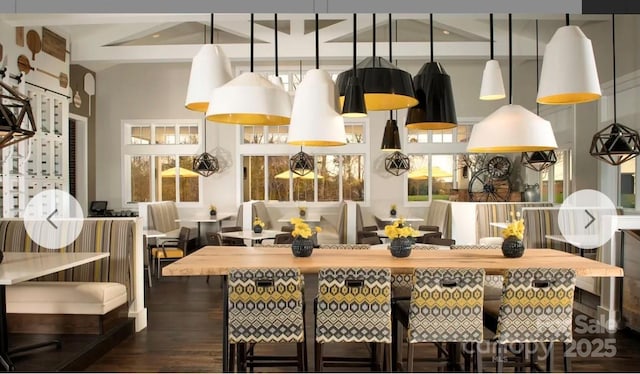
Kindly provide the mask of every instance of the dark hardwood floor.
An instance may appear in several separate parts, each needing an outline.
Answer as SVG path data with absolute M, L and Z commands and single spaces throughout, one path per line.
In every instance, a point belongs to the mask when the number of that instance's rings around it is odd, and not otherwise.
M 220 279 L 212 277 L 210 283 L 206 283 L 204 277 L 166 277 L 159 281 L 155 281 L 152 288 L 147 288 L 148 328 L 123 342 L 87 368 L 89 372 L 219 372 L 221 368 L 221 297 Z M 572 359 L 573 371 L 586 372 L 636 371 L 640 369 L 640 335 L 626 331 L 610 335 L 605 333 L 591 334 L 576 333 L 575 353 L 578 357 Z M 326 350 L 328 354 L 366 355 L 368 350 L 362 345 L 334 345 Z M 312 305 L 316 284 L 315 277 L 306 276 L 308 306 Z M 296 348 L 290 345 L 266 348 L 274 353 L 294 354 Z M 423 349 L 417 349 L 417 357 L 435 357 L 435 350 L 431 345 L 425 345 Z M 307 321 L 309 340 L 313 337 L 313 324 L 311 307 L 307 307 Z M 561 349 L 559 344 L 555 351 L 555 371 L 562 371 Z M 419 371 L 435 371 L 437 367 L 432 363 L 417 363 L 415 369 Z M 260 371 L 295 371 L 295 368 L 268 368 Z M 313 344 L 309 341 L 310 368 L 313 368 Z M 485 365 L 485 371 L 495 371 L 488 361 Z M 612 357 L 597 357 L 608 354 L 613 348 Z M 587 323 L 581 323 L 580 327 L 593 326 Z M 341 371 L 351 369 L 336 368 Z

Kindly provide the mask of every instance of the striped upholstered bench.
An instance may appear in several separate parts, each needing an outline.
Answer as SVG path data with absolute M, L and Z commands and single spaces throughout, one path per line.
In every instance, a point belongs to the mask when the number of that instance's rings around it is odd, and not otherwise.
M 77 240 L 58 251 L 67 252 L 109 252 L 110 256 L 98 261 L 7 287 L 6 292 L 7 313 L 9 332 L 18 333 L 68 333 L 103 334 L 118 321 L 127 318 L 128 308 L 134 297 L 133 262 L 135 221 L 124 219 L 86 219 Z M 0 251 L 48 252 L 52 250 L 40 246 L 28 237 L 22 220 L 0 220 Z

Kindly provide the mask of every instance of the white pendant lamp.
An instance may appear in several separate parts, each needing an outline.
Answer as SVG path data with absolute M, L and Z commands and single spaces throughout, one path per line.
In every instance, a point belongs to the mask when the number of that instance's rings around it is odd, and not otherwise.
M 253 72 L 254 13 L 251 13 L 251 36 L 250 71 L 242 74 L 221 87 L 214 89 L 210 101 L 216 105 L 210 105 L 205 118 L 210 121 L 229 124 L 265 126 L 276 125 L 285 125 L 289 123 L 291 114 L 290 99 L 286 92 L 272 83 L 266 78 L 259 74 Z
M 501 69 L 498 61 L 494 59 L 494 31 L 493 14 L 490 14 L 490 59 L 486 62 L 482 78 L 480 96 L 479 98 L 486 101 L 502 99 L 506 97 L 505 92 Z
M 567 25 L 559 28 L 555 33 L 546 47 L 543 59 L 540 84 L 538 89 L 537 102 L 544 104 L 558 105 L 583 103 L 598 100 L 601 96 L 601 92 L 592 44 L 579 27 L 569 25 L 567 14 Z
M 467 147 L 467 152 L 474 153 L 502 153 L 536 151 L 548 150 L 558 148 L 550 122 L 540 117 L 521 106 L 512 104 L 512 17 L 509 13 L 509 104 L 503 106 L 474 126 Z
M 185 105 L 187 109 L 200 112 L 206 112 L 208 108 L 211 94 L 214 89 L 223 85 L 231 80 L 232 76 L 230 61 L 219 46 L 213 44 L 214 16 L 212 12 L 211 17 L 211 44 L 204 44 L 193 58 L 191 68 L 189 81 Z
M 316 13 L 316 68 L 308 71 L 297 88 L 292 109 L 287 142 L 292 145 L 319 146 L 337 146 L 346 144 L 346 135 L 343 117 L 338 112 L 338 97 L 334 82 L 326 71 L 319 69 L 319 59 L 318 50 L 319 46 L 318 27 L 318 17 Z

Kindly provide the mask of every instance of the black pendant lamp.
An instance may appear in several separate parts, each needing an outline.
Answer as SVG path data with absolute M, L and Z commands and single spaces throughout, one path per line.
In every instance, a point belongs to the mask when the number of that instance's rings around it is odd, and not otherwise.
M 521 156 L 521 163 L 526 167 L 532 170 L 540 172 L 548 168 L 557 162 L 557 156 L 554 150 L 550 150 L 544 151 L 523 152 Z M 537 18 L 535 22 L 536 38 L 536 88 L 539 83 L 539 58 L 538 35 L 539 37 L 538 28 L 538 21 Z M 536 114 L 539 115 L 539 103 L 536 103 Z
M 373 56 L 365 59 L 355 66 L 357 76 L 360 80 L 364 91 L 364 96 L 366 107 L 368 111 L 378 111 L 410 108 L 418 103 L 416 99 L 410 74 L 398 68 L 388 61 L 375 55 L 376 39 L 375 35 L 376 29 L 376 17 L 373 13 Z M 338 75 L 336 82 L 340 97 L 340 104 L 344 103 L 349 80 L 353 75 L 353 70 L 348 70 L 343 72 Z
M 434 62 L 433 19 L 433 15 L 430 13 L 430 62 L 425 64 L 414 78 L 414 87 L 420 104 L 408 110 L 406 127 L 411 129 L 428 130 L 440 130 L 453 128 L 457 126 L 457 120 L 450 76 L 446 72 L 440 63 Z
M 15 90 L 0 79 L 0 99 L 2 99 L 0 103 L 0 148 L 6 147 L 34 136 L 36 132 L 35 122 L 33 113 L 29 98 Z M 25 116 L 27 117 L 28 127 L 22 127 Z
M 357 37 L 357 16 L 354 12 L 353 17 L 353 68 L 351 77 L 349 78 L 345 93 L 344 102 L 342 109 L 342 117 L 358 118 L 367 117 L 367 111 L 362 84 L 356 74 Z
M 381 147 L 381 151 L 401 151 L 401 145 L 398 126 L 397 127 L 397 122 L 393 117 L 393 111 L 390 111 L 390 117 L 387 121 L 384 130 Z
M 399 151 L 396 151 L 391 154 L 385 158 L 385 170 L 393 175 L 398 176 L 406 172 L 410 169 L 410 160 L 408 156 L 404 154 Z
M 593 137 L 590 149 L 590 154 L 595 157 L 612 165 L 619 165 L 634 158 L 640 154 L 640 137 L 637 131 L 621 124 L 617 123 L 616 81 L 615 19 L 615 15 L 612 15 L 612 39 L 613 61 L 613 107 L 614 119 L 613 123 L 596 133 Z

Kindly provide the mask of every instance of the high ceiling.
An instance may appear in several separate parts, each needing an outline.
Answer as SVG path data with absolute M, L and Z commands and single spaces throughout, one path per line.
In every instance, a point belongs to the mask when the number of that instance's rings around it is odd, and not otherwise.
M 2 14 L 0 19 L 13 26 L 22 26 L 26 29 L 45 26 L 71 39 L 71 63 L 81 64 L 97 71 L 119 63 L 154 62 L 189 62 L 204 41 L 209 42 L 211 14 Z M 481 14 L 434 14 L 434 54 L 439 60 L 460 59 L 487 59 L 489 52 L 489 16 Z M 311 61 L 315 59 L 315 20 L 313 14 L 278 14 L 279 60 L 284 62 Z M 429 14 L 392 14 L 392 51 L 394 60 L 427 59 L 429 52 Z M 353 27 L 351 14 L 320 14 L 319 21 L 320 58 L 325 61 L 350 63 L 352 56 Z M 250 59 L 250 14 L 225 14 L 214 15 L 214 43 L 221 44 L 232 62 L 245 63 Z M 535 59 L 535 19 L 539 20 L 540 52 L 555 30 L 565 22 L 565 15 L 520 15 L 513 16 L 514 59 Z M 256 63 L 272 63 L 274 59 L 274 14 L 255 14 L 254 46 Z M 371 14 L 358 14 L 358 57 L 372 55 L 373 22 Z M 387 57 L 389 53 L 389 14 L 376 14 L 376 54 Z M 507 15 L 498 13 L 495 17 L 495 56 L 502 58 L 508 55 L 507 33 Z M 597 22 L 608 22 L 609 15 L 577 15 L 571 17 L 571 24 L 583 26 Z

